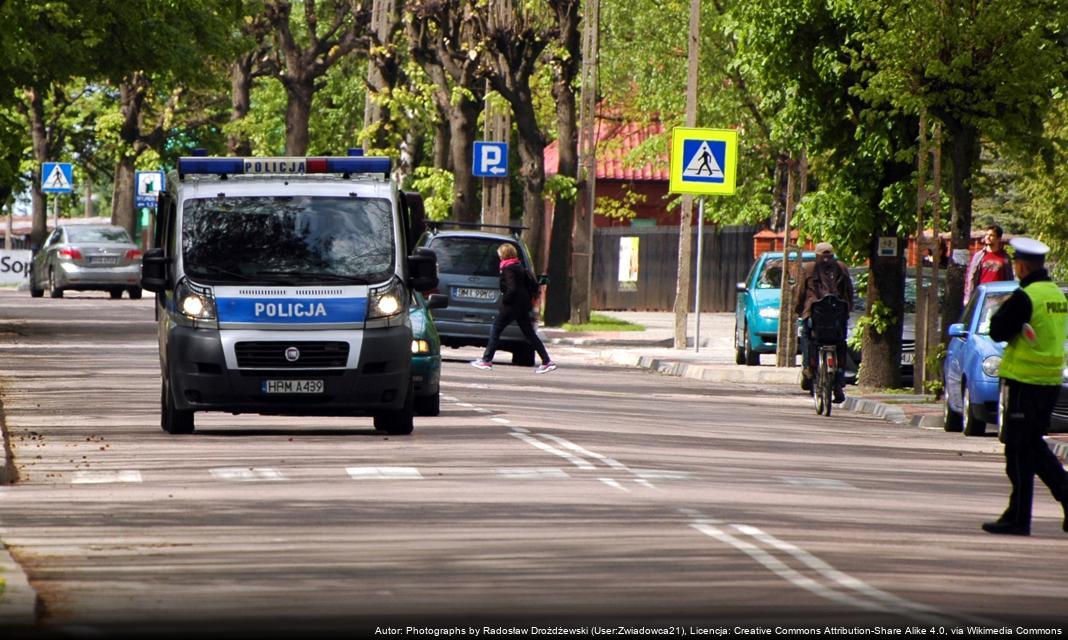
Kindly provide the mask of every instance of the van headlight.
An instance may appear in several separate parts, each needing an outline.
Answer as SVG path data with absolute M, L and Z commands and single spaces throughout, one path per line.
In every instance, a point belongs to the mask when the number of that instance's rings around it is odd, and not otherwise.
M 385 285 L 371 290 L 369 296 L 368 319 L 388 318 L 396 315 L 404 310 L 403 300 L 406 293 L 400 281 L 395 278 Z
M 993 355 L 983 359 L 982 366 L 983 371 L 987 376 L 996 378 L 998 375 L 1000 364 L 1002 359 L 1001 356 Z
M 200 286 L 192 283 L 187 279 L 183 279 L 175 289 L 175 298 L 177 306 L 182 315 L 193 320 L 216 320 L 216 307 L 214 297 L 210 288 Z
M 758 315 L 763 318 L 768 319 L 776 319 L 780 317 L 780 308 L 766 307 L 759 310 Z

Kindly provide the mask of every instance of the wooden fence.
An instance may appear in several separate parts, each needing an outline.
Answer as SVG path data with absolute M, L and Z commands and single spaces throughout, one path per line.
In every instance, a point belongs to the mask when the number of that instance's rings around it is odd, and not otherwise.
M 677 286 L 679 227 L 657 226 L 653 227 L 620 227 L 598 228 L 594 230 L 594 251 L 592 308 L 602 310 L 669 311 L 673 309 Z M 753 226 L 721 226 L 714 234 L 710 225 L 704 228 L 703 263 L 701 289 L 701 307 L 704 312 L 734 311 L 736 299 L 736 283 L 744 280 L 753 263 L 753 236 L 760 228 Z M 690 312 L 694 309 L 695 280 L 691 284 Z M 696 267 L 696 227 L 693 231 L 693 263 Z

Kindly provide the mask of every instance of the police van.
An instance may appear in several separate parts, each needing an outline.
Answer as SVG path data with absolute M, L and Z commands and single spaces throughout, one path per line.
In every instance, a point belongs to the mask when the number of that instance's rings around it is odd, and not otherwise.
M 153 246 L 143 255 L 142 288 L 155 293 L 161 372 L 161 427 L 170 434 L 192 434 L 196 411 L 296 415 L 370 415 L 375 428 L 391 434 L 410 434 L 413 429 L 410 304 L 412 290 L 425 291 L 437 286 L 436 261 L 431 251 L 413 249 L 423 212 L 419 195 L 402 193 L 390 179 L 390 159 L 352 154 L 346 157 L 239 158 L 194 156 L 181 158 L 159 198 Z

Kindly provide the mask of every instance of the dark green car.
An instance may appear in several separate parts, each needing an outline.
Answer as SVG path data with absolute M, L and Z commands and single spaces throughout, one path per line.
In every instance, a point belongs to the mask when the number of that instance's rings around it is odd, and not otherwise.
M 441 364 L 439 335 L 434 325 L 430 309 L 443 308 L 449 303 L 447 297 L 440 294 L 431 294 L 428 301 L 419 292 L 413 292 L 413 299 L 409 312 L 412 328 L 412 349 L 411 374 L 414 391 L 414 412 L 422 416 L 435 416 L 440 414 L 440 378 Z

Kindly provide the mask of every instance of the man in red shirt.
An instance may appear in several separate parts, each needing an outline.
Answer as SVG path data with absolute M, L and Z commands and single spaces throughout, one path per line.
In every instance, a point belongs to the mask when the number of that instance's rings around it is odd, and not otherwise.
M 988 227 L 984 238 L 985 248 L 974 255 L 971 260 L 965 279 L 963 303 L 967 304 L 973 291 L 981 284 L 991 282 L 1013 280 L 1014 276 L 1012 261 L 1004 249 L 1003 230 L 998 224 Z

